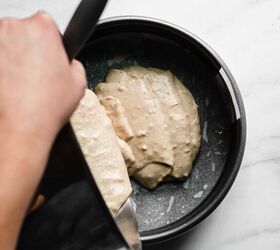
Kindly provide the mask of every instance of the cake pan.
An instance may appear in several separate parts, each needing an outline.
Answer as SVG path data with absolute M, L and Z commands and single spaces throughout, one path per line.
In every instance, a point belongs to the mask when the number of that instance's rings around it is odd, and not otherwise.
M 135 208 L 142 241 L 144 245 L 157 243 L 177 236 L 191 229 L 209 215 L 221 202 L 226 195 L 233 183 L 239 170 L 244 152 L 246 136 L 246 123 L 244 106 L 236 83 L 228 68 L 219 56 L 204 42 L 188 31 L 165 21 L 145 17 L 126 16 L 110 18 L 100 21 L 93 35 L 78 57 L 86 68 L 89 86 L 93 90 L 97 83 L 102 82 L 110 69 L 121 68 L 132 65 L 138 65 L 146 67 L 154 67 L 172 71 L 185 85 L 192 93 L 198 106 L 202 138 L 200 152 L 195 162 L 191 176 L 185 182 L 176 182 L 164 184 L 152 191 L 147 190 L 137 183 L 133 181 Z

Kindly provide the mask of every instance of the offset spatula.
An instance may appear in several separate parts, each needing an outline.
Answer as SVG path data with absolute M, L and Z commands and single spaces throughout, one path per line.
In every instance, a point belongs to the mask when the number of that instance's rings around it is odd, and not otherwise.
M 87 41 L 91 35 L 98 20 L 106 4 L 107 0 L 83 0 L 78 7 L 72 18 L 69 23 L 63 36 L 63 41 L 70 61 L 71 60 L 76 57 Z M 125 239 L 132 249 L 138 250 L 142 248 L 138 230 L 138 227 L 133 208 L 131 198 L 129 198 L 121 208 L 117 214 L 115 220 L 117 224 Z M 63 129 L 67 129 L 70 131 L 67 133 L 75 133 L 69 124 Z M 77 140 L 72 142 L 78 144 Z M 80 158 L 85 158 L 82 154 Z M 89 169 L 88 165 L 87 167 L 88 171 Z

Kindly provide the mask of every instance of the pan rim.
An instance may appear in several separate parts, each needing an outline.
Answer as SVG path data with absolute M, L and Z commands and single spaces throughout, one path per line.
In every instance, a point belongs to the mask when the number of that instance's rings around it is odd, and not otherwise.
M 232 186 L 240 169 L 245 149 L 246 141 L 246 118 L 245 109 L 240 91 L 234 78 L 226 64 L 221 58 L 208 44 L 186 29 L 172 23 L 160 19 L 142 16 L 128 15 L 124 16 L 117 16 L 105 18 L 102 19 L 98 22 L 97 29 L 105 25 L 118 22 L 129 22 L 154 24 L 180 33 L 187 40 L 191 40 L 203 49 L 214 62 L 218 64 L 223 73 L 222 79 L 227 83 L 230 96 L 235 108 L 236 118 L 239 128 L 239 132 L 237 135 L 237 145 L 235 150 L 231 172 L 223 181 L 223 185 L 218 187 L 216 186 L 204 201 L 196 208 L 190 214 L 202 207 L 204 203 L 204 208 L 199 210 L 192 218 L 173 228 L 165 230 L 161 232 L 148 234 L 141 235 L 141 240 L 145 246 L 146 245 L 156 244 L 160 242 L 169 240 L 178 236 L 192 229 L 210 215 L 219 205 L 223 200 Z M 217 193 L 212 198 L 211 194 L 216 188 Z M 206 201 L 210 197 L 211 199 L 206 205 Z M 223 173 L 218 181 L 218 183 L 223 176 Z M 179 219 L 182 220 L 189 215 Z M 158 229 L 150 230 L 151 232 Z

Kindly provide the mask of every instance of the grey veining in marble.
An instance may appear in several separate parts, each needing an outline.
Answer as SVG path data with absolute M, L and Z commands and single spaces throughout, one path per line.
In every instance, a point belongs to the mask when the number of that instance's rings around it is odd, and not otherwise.
M 155 17 L 167 20 L 188 29 L 211 45 L 225 61 L 235 77 L 243 96 L 247 114 L 248 130 L 247 146 L 242 168 L 232 189 L 224 201 L 212 215 L 191 232 L 177 239 L 159 246 L 150 247 L 146 249 L 201 250 L 246 250 L 250 249 L 259 250 L 280 250 L 280 244 L 280 93 L 280 0 L 274 0 L 174 0 L 170 1 L 156 0 L 111 0 L 103 16 L 127 15 L 132 14 Z M 62 31 L 64 28 L 79 0 L 1 0 L 0 5 L 0 16 L 15 16 L 20 17 L 28 15 L 37 10 L 43 9 L 52 14 Z

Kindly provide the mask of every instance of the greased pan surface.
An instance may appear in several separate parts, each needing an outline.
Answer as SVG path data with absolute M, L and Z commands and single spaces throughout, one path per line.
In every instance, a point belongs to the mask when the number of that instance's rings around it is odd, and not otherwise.
M 143 243 L 154 243 L 177 235 L 191 228 L 212 212 L 221 201 L 231 186 L 239 169 L 245 146 L 245 135 L 246 129 L 244 109 L 240 94 L 233 78 L 223 62 L 215 55 L 213 51 L 191 34 L 185 31 L 159 20 L 153 20 L 141 17 L 118 17 L 100 22 L 93 36 L 79 56 L 86 69 L 90 88 L 94 89 L 97 83 L 102 82 L 110 69 L 125 67 L 131 65 L 139 65 L 147 67 L 155 67 L 170 70 L 179 78 L 192 93 L 199 108 L 199 114 L 202 136 L 202 140 L 200 152 L 195 162 L 191 176 L 184 182 L 168 183 L 160 186 L 151 192 L 133 181 L 135 207 Z

